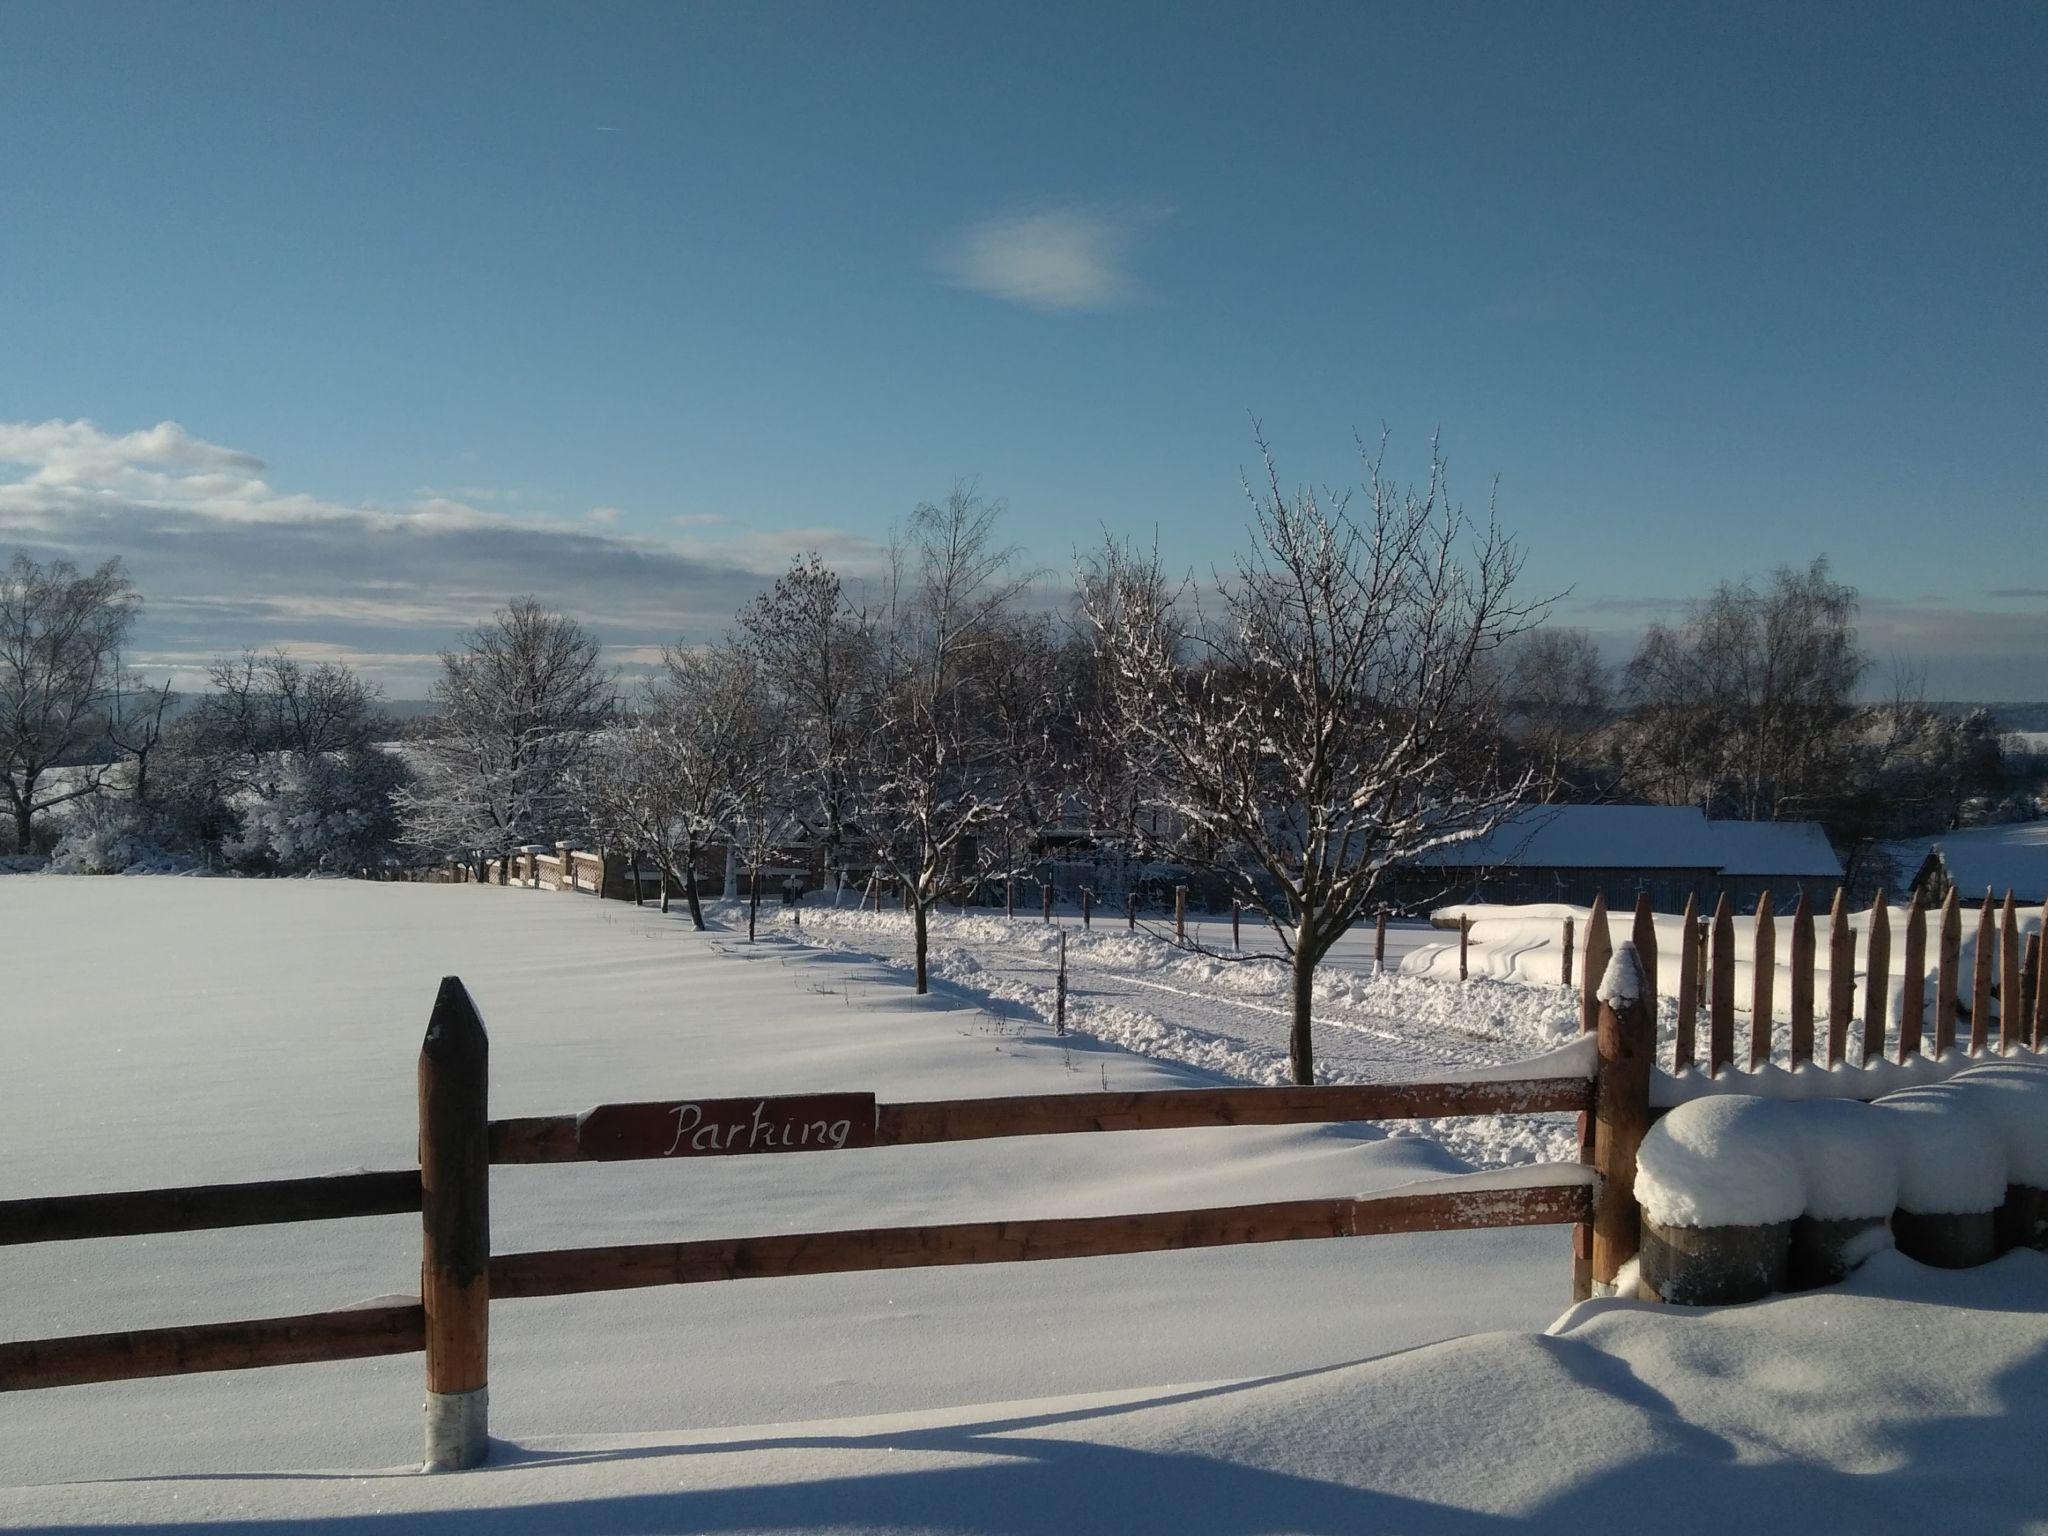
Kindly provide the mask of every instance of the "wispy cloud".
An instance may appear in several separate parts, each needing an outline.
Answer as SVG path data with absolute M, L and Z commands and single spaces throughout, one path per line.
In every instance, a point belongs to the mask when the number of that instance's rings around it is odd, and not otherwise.
M 253 645 L 359 658 L 392 693 L 418 693 L 433 669 L 424 662 L 513 596 L 529 593 L 584 620 L 628 661 L 673 640 L 715 634 L 799 549 L 817 548 L 855 578 L 880 571 L 886 554 L 877 542 L 829 527 L 788 534 L 732 523 L 649 538 L 620 532 L 598 506 L 586 517 L 551 519 L 479 507 L 454 495 L 428 492 L 396 508 L 350 504 L 274 487 L 260 456 L 194 438 L 173 422 L 123 435 L 78 422 L 0 423 L 0 553 L 21 546 L 37 558 L 123 558 L 147 599 L 137 652 L 183 667 L 193 657 Z
M 1147 295 L 1129 267 L 1139 236 L 1164 216 L 1164 210 L 1120 208 L 1070 204 L 1016 210 L 980 219 L 951 235 L 938 257 L 939 270 L 951 285 L 1038 310 L 1050 312 L 1112 309 L 1140 301 Z

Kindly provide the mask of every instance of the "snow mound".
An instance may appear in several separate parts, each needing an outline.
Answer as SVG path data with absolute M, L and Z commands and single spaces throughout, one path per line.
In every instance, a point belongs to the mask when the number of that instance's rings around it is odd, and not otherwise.
M 1793 1220 L 1807 1204 L 1800 1141 L 1787 1106 L 1765 1099 L 1722 1097 L 1692 1101 L 1668 1113 L 1649 1131 L 1639 1149 L 1635 1193 L 1647 1217 L 1660 1225 L 1682 1227 L 1750 1226 Z
M 1872 1106 L 1886 1116 L 1900 1174 L 1899 1209 L 1922 1215 L 1953 1214 L 1991 1211 L 2003 1202 L 2008 1174 L 2003 1138 L 1989 1116 L 1978 1112 L 1978 1102 L 1986 1096 L 1944 1084 L 1887 1095 Z M 2048 1109 L 2048 1098 L 2035 1103 Z

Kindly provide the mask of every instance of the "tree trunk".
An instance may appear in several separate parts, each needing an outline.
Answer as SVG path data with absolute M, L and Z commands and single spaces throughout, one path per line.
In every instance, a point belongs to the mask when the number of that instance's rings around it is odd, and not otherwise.
M 912 910 L 915 939 L 915 992 L 920 996 L 928 993 L 928 905 L 925 897 L 920 890 L 912 897 Z
M 1293 1080 L 1297 1085 L 1311 1086 L 1315 1083 L 1312 1035 L 1312 1011 L 1313 987 L 1319 955 L 1307 929 L 1297 929 L 1294 957 L 1289 1055 Z
M 684 889 L 693 927 L 701 932 L 706 928 L 699 892 L 697 874 L 697 862 L 694 853 L 688 856 L 684 872 Z
M 750 943 L 755 942 L 760 893 L 760 868 L 757 864 L 751 871 L 750 880 L 748 939 Z
M 16 852 L 23 854 L 31 853 L 32 819 L 32 800 L 26 796 L 18 799 L 13 807 L 16 837 Z

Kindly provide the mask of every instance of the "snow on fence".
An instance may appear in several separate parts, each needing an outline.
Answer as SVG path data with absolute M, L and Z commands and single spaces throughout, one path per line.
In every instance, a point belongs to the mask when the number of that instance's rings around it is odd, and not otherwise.
M 1574 1297 L 1611 1284 L 1636 1247 L 1639 1218 L 1633 1194 L 1636 1147 L 1648 1125 L 1653 1022 L 1622 951 L 1591 1049 L 1571 1048 L 1536 1061 L 1435 1082 L 1070 1094 L 886 1104 L 865 1093 L 607 1104 L 578 1115 L 488 1119 L 486 1033 L 466 990 L 453 976 L 443 981 L 423 1043 L 418 1070 L 419 1168 L 216 1186 L 0 1201 L 0 1245 L 422 1212 L 421 1295 L 309 1315 L 0 1343 L 0 1391 L 423 1351 L 427 1372 L 426 1471 L 473 1465 L 485 1455 L 489 1311 L 493 1301 L 647 1286 L 942 1265 L 1048 1260 L 1263 1242 L 1543 1224 L 1574 1224 Z M 1586 1161 L 1476 1174 L 1358 1196 L 1099 1217 L 1006 1220 L 498 1254 L 488 1248 L 491 1165 L 816 1152 L 1000 1137 L 1576 1111 L 1590 1128 Z

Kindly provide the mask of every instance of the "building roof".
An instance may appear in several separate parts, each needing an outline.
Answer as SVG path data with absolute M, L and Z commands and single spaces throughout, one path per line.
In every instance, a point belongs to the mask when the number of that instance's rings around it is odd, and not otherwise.
M 1773 876 L 1838 879 L 1843 868 L 1819 825 L 1809 822 L 1710 821 L 1697 807 L 1544 805 L 1517 812 L 1491 834 L 1466 840 L 1425 857 L 1421 862 L 1434 867 L 1518 867 L 1552 869 L 1642 869 L 1714 872 L 1732 876 Z
M 1722 874 L 1729 876 L 1785 876 L 1838 879 L 1843 875 L 1843 866 L 1820 824 L 1808 821 L 1762 822 L 1725 820 L 1707 822 L 1712 844 L 1720 852 Z
M 1957 830 L 1891 847 L 1902 874 L 1912 879 L 1930 854 L 1938 855 L 1948 876 L 1964 900 L 1975 900 L 1987 887 L 2002 896 L 2009 888 L 2019 900 L 2030 904 L 2048 900 L 2048 821 L 2034 821 Z

